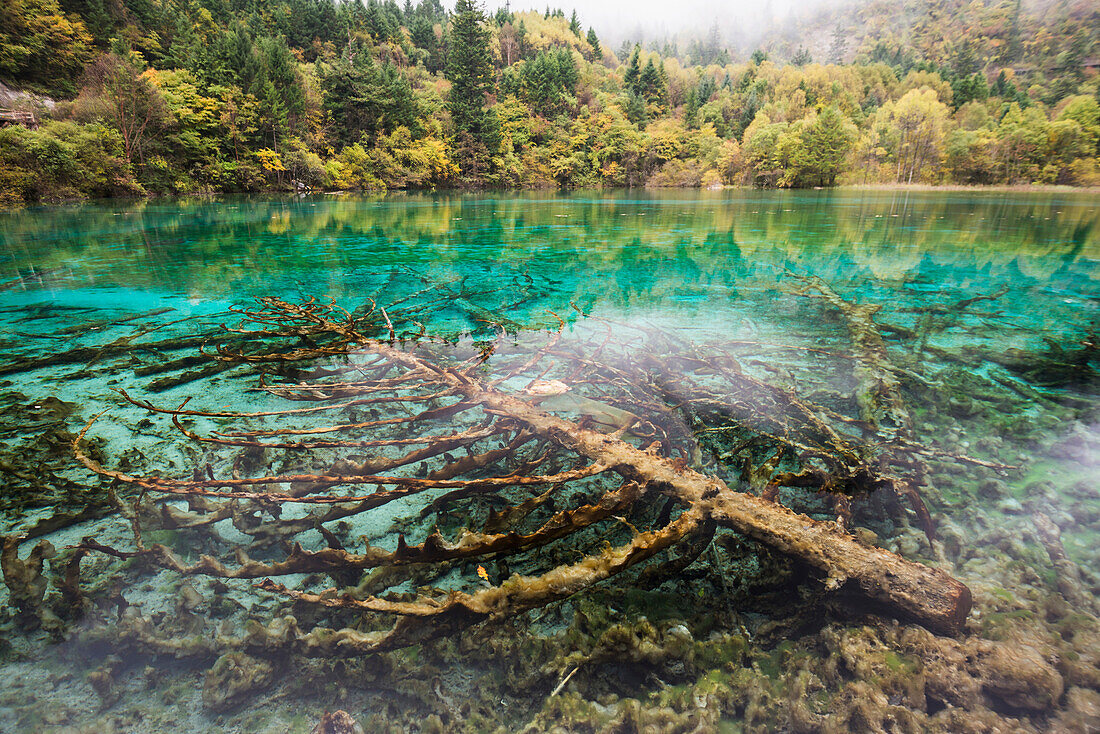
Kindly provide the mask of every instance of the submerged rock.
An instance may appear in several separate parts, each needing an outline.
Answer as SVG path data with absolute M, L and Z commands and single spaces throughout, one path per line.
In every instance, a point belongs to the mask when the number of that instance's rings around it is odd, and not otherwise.
M 339 710 L 331 713 L 326 712 L 319 723 L 312 729 L 311 734 L 364 734 L 364 729 L 345 711 Z
M 1084 734 L 1100 731 L 1100 695 L 1097 691 L 1078 687 L 1073 687 L 1067 692 L 1065 709 L 1051 725 L 1050 731 L 1060 734 Z
M 1054 707 L 1062 696 L 1064 685 L 1062 676 L 1032 647 L 1024 644 L 1007 645 L 984 641 L 977 644 L 978 660 L 977 666 L 985 693 L 997 699 L 1009 707 L 1034 711 L 1043 711 Z
M 275 668 L 270 662 L 237 652 L 230 652 L 219 657 L 213 666 L 205 675 L 202 697 L 204 707 L 213 711 L 225 711 L 243 703 L 249 698 L 249 694 L 265 689 L 275 681 Z

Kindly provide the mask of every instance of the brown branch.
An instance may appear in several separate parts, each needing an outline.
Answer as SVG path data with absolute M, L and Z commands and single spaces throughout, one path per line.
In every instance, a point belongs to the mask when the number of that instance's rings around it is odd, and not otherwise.
M 952 634 L 960 631 L 971 606 L 970 590 L 942 572 L 903 559 L 887 551 L 858 544 L 834 523 L 819 522 L 752 495 L 733 491 L 719 479 L 687 468 L 685 460 L 638 448 L 616 435 L 607 435 L 545 412 L 534 404 L 481 380 L 476 360 L 454 367 L 361 334 L 353 318 L 316 303 L 292 304 L 273 298 L 260 299 L 265 312 L 249 312 L 254 320 L 328 334 L 357 347 L 356 355 L 376 355 L 389 366 L 376 371 L 375 378 L 384 380 L 391 368 L 410 373 L 460 399 L 454 405 L 433 409 L 397 422 L 416 422 L 444 418 L 475 407 L 506 420 L 518 432 L 511 444 L 457 461 L 446 456 L 447 464 L 425 477 L 307 474 L 234 479 L 169 480 L 157 477 L 135 477 L 104 469 L 79 448 L 88 426 L 73 443 L 79 459 L 95 472 L 157 492 L 252 500 L 259 503 L 302 502 L 369 508 L 431 488 L 455 489 L 459 493 L 564 482 L 589 477 L 609 469 L 646 491 L 662 493 L 688 509 L 665 530 L 639 534 L 633 543 L 532 579 L 514 577 L 500 587 L 471 594 L 453 594 L 444 601 L 428 598 L 405 602 L 289 591 L 269 583 L 265 588 L 284 592 L 297 599 L 341 608 L 388 612 L 411 618 L 432 617 L 432 630 L 401 619 L 391 632 L 356 636 L 345 631 L 323 639 L 286 627 L 283 642 L 303 652 L 382 649 L 437 635 L 492 616 L 515 613 L 568 595 L 680 541 L 704 521 L 727 527 L 800 560 L 822 573 L 830 590 L 843 586 L 859 592 L 896 616 L 914 619 L 934 630 Z M 534 436 L 591 462 L 589 466 L 555 474 L 531 476 L 526 466 L 507 476 L 467 479 L 448 478 L 491 467 Z M 371 483 L 396 487 L 363 496 L 299 496 L 223 489 L 291 482 L 311 482 L 311 493 L 342 484 Z M 831 435 L 809 407 L 787 399 L 790 415 L 832 450 L 847 454 L 848 448 L 836 433 Z M 491 535 L 467 533 L 460 542 L 467 550 L 511 552 L 519 541 L 514 533 Z M 411 564 L 459 550 L 437 535 L 414 552 L 405 546 Z M 535 531 L 538 538 L 574 531 L 579 525 L 576 515 L 557 515 L 560 527 Z M 250 436 L 312 433 L 319 429 L 282 430 L 241 434 Z M 616 375 L 621 390 L 629 390 L 631 376 Z M 343 565 L 343 549 L 331 548 L 316 554 L 332 553 Z M 391 566 L 399 561 L 392 554 L 381 561 Z M 391 421 L 374 421 L 360 426 L 390 425 Z M 306 551 L 294 549 L 299 563 Z M 781 444 L 774 460 L 787 448 Z M 546 459 L 537 455 L 534 467 Z

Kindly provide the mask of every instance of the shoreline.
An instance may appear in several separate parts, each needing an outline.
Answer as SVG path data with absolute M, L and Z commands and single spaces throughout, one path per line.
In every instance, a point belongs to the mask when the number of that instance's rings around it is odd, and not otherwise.
M 420 189 L 354 190 L 343 189 L 317 190 L 305 193 L 277 189 L 243 192 L 218 192 L 214 191 L 171 194 L 156 193 L 145 196 L 121 196 L 94 198 L 72 198 L 10 206 L 0 206 L 0 214 L 34 209 L 111 202 L 131 202 L 197 199 L 216 199 L 220 197 L 251 196 L 280 196 L 304 198 L 314 196 L 344 196 L 383 197 L 394 195 L 422 195 L 439 194 L 456 195 L 493 193 L 519 195 L 533 192 L 566 194 L 582 192 L 601 192 L 610 193 L 628 191 L 657 192 L 711 192 L 734 191 L 771 192 L 862 192 L 866 191 L 897 192 L 1039 193 L 1100 193 L 1100 186 L 1078 186 L 1054 184 L 949 184 L 869 183 L 865 184 L 842 184 L 830 187 L 785 188 L 763 188 L 739 185 L 729 185 L 713 187 L 658 187 L 554 188 L 532 187 L 506 188 L 472 188 L 464 187 Z
M 977 192 L 981 191 L 1000 192 L 1033 193 L 1058 193 L 1073 192 L 1088 193 L 1093 192 L 1100 193 L 1100 186 L 1076 186 L 1060 184 L 926 184 L 884 183 L 869 183 L 867 184 L 849 184 L 839 185 L 833 188 L 840 190 L 925 191 L 954 191 Z

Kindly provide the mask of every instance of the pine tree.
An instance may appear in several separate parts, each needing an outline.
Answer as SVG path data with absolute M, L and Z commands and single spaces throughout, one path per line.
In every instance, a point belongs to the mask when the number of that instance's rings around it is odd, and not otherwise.
M 699 103 L 696 89 L 692 88 L 688 93 L 684 108 L 684 123 L 689 128 L 693 128 L 697 127 L 697 115 L 699 107 Z
M 634 124 L 640 127 L 644 127 L 648 119 L 648 117 L 645 100 L 639 95 L 632 92 L 628 92 L 627 102 L 624 108 L 624 112 L 629 120 Z
M 488 158 L 499 145 L 499 131 L 493 123 L 495 119 L 485 108 L 486 95 L 494 91 L 494 72 L 489 47 L 490 32 L 485 26 L 486 18 L 475 0 L 457 0 L 451 23 L 451 51 L 447 68 L 447 77 L 452 83 L 448 104 L 455 132 L 456 150 L 465 173 L 477 180 L 488 165 Z
M 696 95 L 700 105 L 707 103 L 717 90 L 717 84 L 714 78 L 708 75 L 704 75 L 699 81 L 696 90 Z
M 457 0 L 455 11 L 451 26 L 451 36 L 452 48 L 447 68 L 447 77 L 453 84 L 448 102 L 456 130 L 477 130 L 484 117 L 485 96 L 493 90 L 493 68 L 488 44 L 490 35 L 488 29 L 484 27 L 485 17 L 475 0 Z
M 573 10 L 570 22 L 569 28 L 572 33 L 577 37 L 581 37 L 581 26 L 577 14 L 576 10 Z
M 800 185 L 833 186 L 840 172 L 844 170 L 845 163 L 851 152 L 851 148 L 857 137 L 856 128 L 834 105 L 824 109 L 805 129 L 802 135 L 802 144 L 804 155 L 798 174 Z
M 1008 42 L 1005 46 L 1004 62 L 1012 62 L 1018 60 L 1022 55 L 1023 45 L 1023 41 L 1021 37 L 1020 28 L 1021 0 L 1015 0 L 1012 10 Z
M 388 40 L 392 33 L 392 30 L 380 3 L 372 0 L 367 4 L 366 17 L 366 28 L 371 37 L 380 42 Z
M 396 68 L 387 63 L 379 65 L 358 41 L 352 41 L 347 54 L 332 65 L 323 67 L 320 80 L 324 103 L 334 124 L 332 135 L 341 146 L 357 143 L 366 135 L 374 139 L 403 125 L 415 133 L 419 132 L 419 107 L 409 82 Z
M 848 41 L 848 36 L 844 29 L 838 24 L 834 29 L 829 52 L 829 63 L 836 64 L 843 64 Z
M 640 95 L 644 97 L 647 102 L 663 107 L 667 102 L 667 75 L 664 70 L 663 61 L 659 68 L 650 58 L 640 75 L 638 85 Z
M 641 89 L 640 84 L 641 67 L 640 66 L 640 46 L 635 44 L 629 60 L 627 68 L 624 74 L 624 85 L 633 95 L 638 95 Z
M 517 48 L 519 58 L 525 58 L 530 51 L 527 40 L 527 31 L 525 23 L 521 18 L 515 28 Z
M 602 60 L 603 56 L 602 48 L 601 48 L 598 37 L 595 32 L 594 28 L 590 27 L 587 34 L 587 41 L 592 48 L 593 52 L 593 59 L 597 61 Z
M 1018 91 L 1014 84 L 1008 79 L 1004 70 L 1002 69 L 999 74 L 990 90 L 990 95 L 1003 98 L 1007 100 L 1015 99 L 1017 95 Z

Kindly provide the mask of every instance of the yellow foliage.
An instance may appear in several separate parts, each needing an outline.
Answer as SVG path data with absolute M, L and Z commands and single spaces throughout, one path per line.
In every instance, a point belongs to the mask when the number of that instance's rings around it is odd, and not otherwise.
M 522 21 L 526 29 L 526 40 L 528 45 L 535 50 L 545 50 L 560 47 L 565 47 L 575 49 L 587 58 L 592 55 L 592 49 L 586 39 L 581 38 L 571 32 L 569 28 L 569 20 L 561 17 L 544 18 L 542 14 L 535 11 L 515 13 L 514 25 L 518 25 Z
M 680 120 L 673 118 L 667 118 L 650 123 L 645 130 L 649 138 L 649 143 L 648 147 L 651 154 L 659 160 L 667 161 L 679 156 L 686 144 L 687 132 Z
M 736 140 L 725 140 L 720 145 L 716 161 L 717 171 L 721 178 L 722 183 L 732 185 L 736 183 L 742 166 L 740 148 Z
M 93 39 L 79 16 L 65 14 L 57 0 L 0 0 L 0 76 L 9 79 L 47 84 L 55 83 L 58 79 L 74 78 L 91 58 L 93 51 Z
M 893 89 L 893 97 L 898 100 L 912 90 L 925 88 L 933 90 L 940 102 L 950 103 L 953 96 L 951 86 L 935 72 L 919 71 L 913 70 Z
M 281 172 L 287 170 L 277 152 L 273 150 L 265 148 L 255 152 L 256 157 L 258 158 L 263 169 L 267 172 Z
M 1100 186 L 1100 161 L 1096 158 L 1089 159 L 1079 159 L 1071 163 L 1069 167 L 1069 173 L 1070 183 L 1083 186 Z

